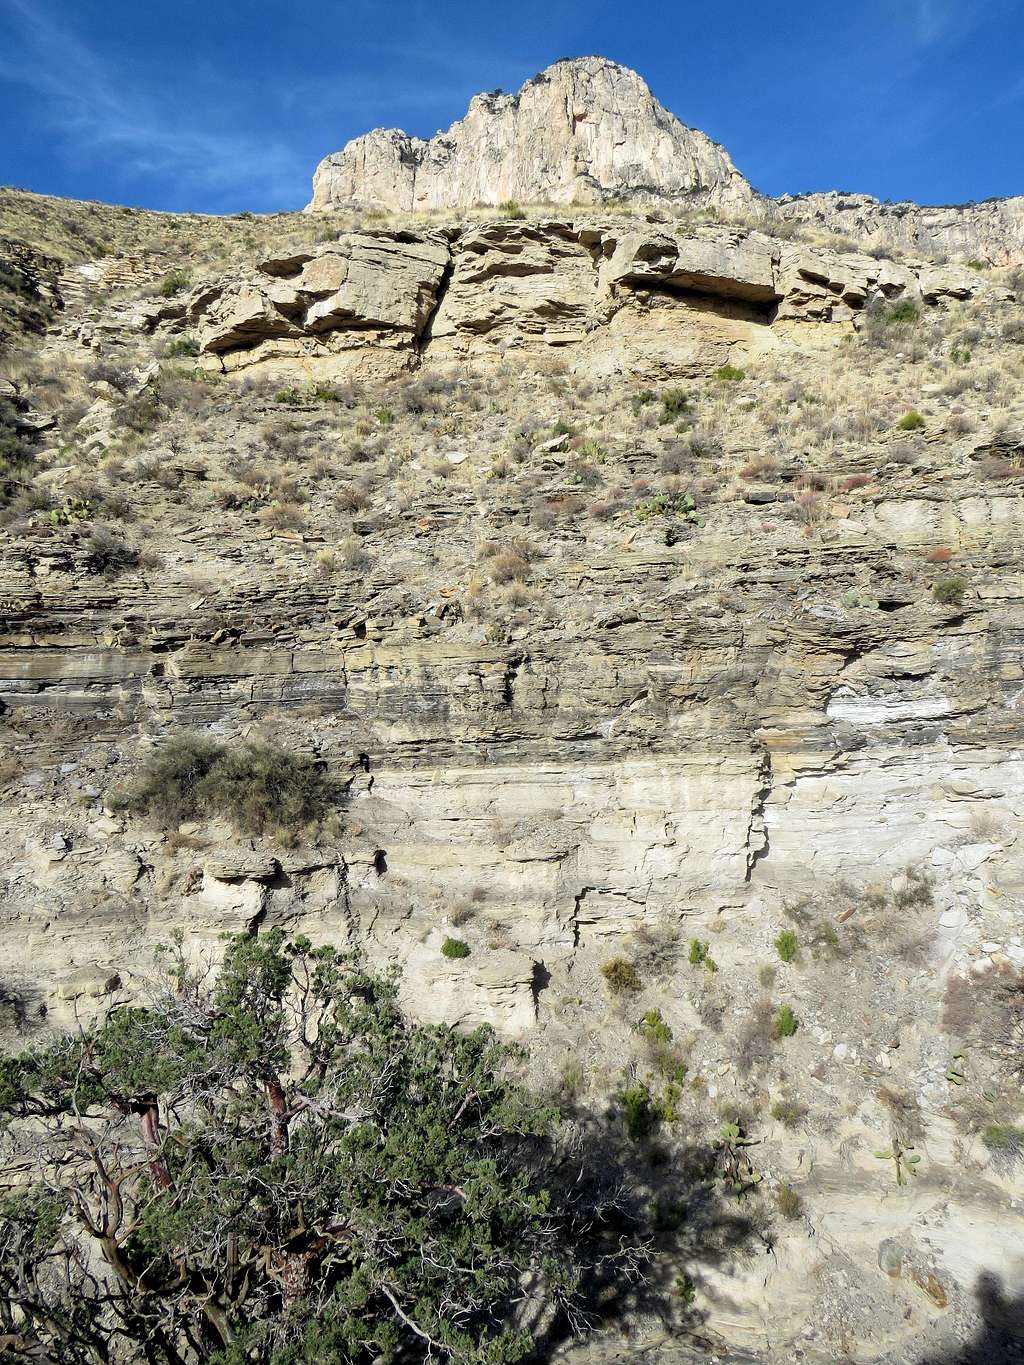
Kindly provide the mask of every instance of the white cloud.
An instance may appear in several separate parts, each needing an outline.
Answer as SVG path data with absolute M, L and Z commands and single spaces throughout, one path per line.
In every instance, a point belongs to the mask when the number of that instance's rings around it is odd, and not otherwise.
M 85 43 L 43 0 L 0 0 L 0 18 L 6 18 L 10 40 L 0 48 L 0 80 L 25 85 L 45 98 L 48 122 L 64 137 L 73 156 L 84 163 L 116 157 L 121 168 L 133 175 L 158 177 L 173 184 L 178 192 L 237 191 L 242 208 L 246 197 L 267 197 L 292 205 L 304 195 L 309 173 L 282 141 L 257 138 L 231 129 L 205 125 L 220 115 L 217 110 L 190 116 L 180 103 L 156 102 L 150 92 L 132 88 L 131 82 Z

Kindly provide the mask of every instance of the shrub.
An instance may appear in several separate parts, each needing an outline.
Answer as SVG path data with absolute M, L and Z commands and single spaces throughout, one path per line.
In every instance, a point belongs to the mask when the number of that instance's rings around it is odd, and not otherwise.
M 796 932 L 790 929 L 783 929 L 775 938 L 774 945 L 781 960 L 786 963 L 791 963 L 797 958 L 799 950 L 799 941 Z
M 894 906 L 901 910 L 929 907 L 933 901 L 933 879 L 925 869 L 909 865 L 903 871 L 904 884 L 894 895 Z
M 314 762 L 269 743 L 254 740 L 233 744 L 190 734 L 166 741 L 148 757 L 135 783 L 126 793 L 111 798 L 116 807 L 152 816 L 161 826 L 175 826 L 184 821 L 218 816 L 227 818 L 240 833 L 259 834 L 277 829 L 294 832 L 320 822 L 339 801 L 342 793 Z
M 776 1010 L 772 1021 L 773 1035 L 777 1040 L 793 1036 L 798 1028 L 799 1022 L 790 1005 L 786 1004 L 781 1006 Z
M 922 414 L 916 409 L 911 409 L 904 413 L 897 423 L 897 427 L 901 430 L 908 431 L 918 430 L 924 428 L 925 424 L 925 420 Z
M 446 937 L 442 945 L 441 950 L 442 955 L 450 959 L 460 959 L 468 957 L 471 953 L 468 944 L 464 941 L 450 937 Z
M 981 1139 L 986 1149 L 995 1154 L 1015 1160 L 1024 1155 L 1024 1128 L 1006 1123 L 991 1123 L 982 1128 Z
M 938 579 L 932 589 L 934 598 L 940 605 L 962 606 L 967 585 L 964 579 L 958 576 L 950 576 Z
M 714 379 L 725 382 L 737 382 L 745 378 L 745 371 L 738 367 L 733 366 L 729 364 L 725 364 L 714 371 Z
M 630 960 L 623 957 L 617 957 L 603 963 L 600 970 L 610 991 L 615 995 L 639 992 L 642 988 L 642 980 L 635 966 Z
M 138 565 L 140 561 L 139 552 L 106 526 L 98 525 L 93 528 L 86 544 L 87 554 L 87 565 L 94 572 L 112 576 Z
M 797 1128 L 807 1113 L 807 1107 L 795 1099 L 783 1097 L 773 1103 L 770 1111 L 772 1118 L 781 1123 L 788 1129 Z
M 168 298 L 172 297 L 183 291 L 190 283 L 190 274 L 181 268 L 170 271 L 163 279 L 159 287 L 159 293 L 161 297 Z
M 784 1183 L 779 1185 L 775 1192 L 775 1204 L 781 1216 L 788 1220 L 795 1220 L 802 1216 L 803 1208 L 803 1202 L 800 1196 L 789 1184 Z
M 525 219 L 526 213 L 515 199 L 506 199 L 498 205 L 499 210 L 505 217 L 518 220 Z
M 694 937 L 690 942 L 688 956 L 689 964 L 696 966 L 700 966 L 712 973 L 718 972 L 718 965 L 710 955 L 709 944 Z
M 193 357 L 199 355 L 200 351 L 199 343 L 194 336 L 184 335 L 175 338 L 169 345 L 168 352 L 169 357 Z
M 151 384 L 147 384 L 138 392 L 127 398 L 116 411 L 113 421 L 116 426 L 125 428 L 139 435 L 147 434 L 157 426 L 164 414 L 156 388 Z
M 634 1141 L 638 1141 L 649 1135 L 658 1119 L 652 1104 L 650 1090 L 646 1083 L 638 1080 L 625 1087 L 620 1093 L 619 1100 L 622 1107 L 624 1122 L 628 1136 Z
M 648 1041 L 657 1044 L 666 1044 L 670 1042 L 673 1036 L 671 1028 L 665 1021 L 659 1009 L 650 1009 L 640 1020 L 638 1026 L 639 1030 Z
M 677 389 L 669 389 L 662 394 L 662 411 L 658 419 L 660 424 L 666 425 L 684 416 L 690 412 L 693 403 L 685 391 Z
M 304 400 L 302 394 L 296 386 L 292 385 L 288 386 L 284 386 L 276 391 L 273 396 L 273 401 L 278 404 L 288 406 L 294 406 L 301 405 Z

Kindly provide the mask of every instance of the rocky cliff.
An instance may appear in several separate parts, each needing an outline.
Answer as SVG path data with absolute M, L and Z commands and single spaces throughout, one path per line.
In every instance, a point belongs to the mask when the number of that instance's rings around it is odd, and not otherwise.
M 140 997 L 156 945 L 182 929 L 192 952 L 216 955 L 223 933 L 278 925 L 403 965 L 405 998 L 422 1017 L 489 1023 L 529 1044 L 531 1076 L 587 1123 L 597 1116 L 624 1150 L 668 1288 L 655 1307 L 632 1300 L 580 1360 L 717 1358 L 757 1365 L 843 1360 L 915 1365 L 970 1343 L 1024 1276 L 1018 1231 L 1024 1101 L 1016 1066 L 1022 906 L 1024 318 L 1014 274 L 843 251 L 757 229 L 598 209 L 589 212 L 361 222 L 353 218 L 191 223 L 127 217 L 121 246 L 63 269 L 48 329 L 4 361 L 0 401 L 13 410 L 0 549 L 0 770 L 6 817 L 0 849 L 0 1005 L 20 1043 Z M 195 732 L 231 746 L 256 734 L 321 764 L 346 792 L 330 827 L 243 836 L 224 818 L 163 826 L 117 806 L 156 747 Z M 757 1177 L 711 1229 L 689 1176 L 727 1124 L 742 1124 Z M 622 1124 L 622 1088 L 636 1082 L 659 1104 L 650 1134 L 635 1140 Z M 785 1005 L 796 1021 L 788 1037 L 774 1023 Z
M 693 204 L 738 210 L 750 206 L 754 194 L 722 148 L 663 109 L 637 72 L 597 56 L 557 62 L 526 82 L 516 94 L 481 94 L 474 97 L 464 118 L 428 140 L 411 137 L 397 129 L 377 129 L 348 143 L 343 150 L 324 159 L 315 172 L 310 210 L 323 210 L 348 201 L 402 212 L 496 204 L 507 201 L 593 204 L 613 197 L 667 195 Z
M 320 163 L 314 175 L 310 212 L 356 204 L 391 211 L 451 210 L 507 202 L 589 205 L 609 200 L 669 201 L 732 220 L 752 219 L 813 225 L 885 251 L 909 251 L 999 265 L 1024 264 L 1024 197 L 971 204 L 931 207 L 910 203 L 884 203 L 868 195 L 828 192 L 771 199 L 755 192 L 722 147 L 683 123 L 660 104 L 636 71 L 597 56 L 559 61 L 525 83 L 517 93 L 475 95 L 464 118 L 427 141 L 394 129 L 377 129 L 355 139 Z

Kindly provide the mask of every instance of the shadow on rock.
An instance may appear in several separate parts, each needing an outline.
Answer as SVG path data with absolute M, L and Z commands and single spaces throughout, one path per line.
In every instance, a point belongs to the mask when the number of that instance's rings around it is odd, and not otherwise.
M 554 1190 L 577 1215 L 580 1247 L 587 1267 L 580 1289 L 580 1310 L 559 1314 L 542 1327 L 535 1323 L 538 1357 L 543 1359 L 578 1335 L 582 1329 L 644 1324 L 647 1328 L 697 1344 L 712 1344 L 701 1332 L 707 1315 L 693 1306 L 706 1272 L 739 1259 L 769 1255 L 772 1249 L 770 1219 L 756 1193 L 736 1194 L 725 1177 L 720 1146 L 710 1142 L 663 1143 L 653 1140 L 629 1141 L 615 1117 L 599 1119 L 579 1111 L 572 1116 L 579 1138 L 549 1177 Z
M 921 1357 L 916 1365 L 1024 1365 L 1024 1292 L 1008 1298 L 1001 1277 L 985 1271 L 979 1276 L 975 1286 L 975 1300 L 982 1325 L 972 1340 L 958 1347 Z

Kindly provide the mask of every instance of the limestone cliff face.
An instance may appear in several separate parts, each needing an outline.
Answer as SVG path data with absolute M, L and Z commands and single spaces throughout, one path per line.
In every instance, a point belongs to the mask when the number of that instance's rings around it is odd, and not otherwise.
M 472 99 L 465 117 L 427 141 L 394 129 L 375 129 L 321 161 L 314 177 L 312 210 L 328 209 L 347 201 L 404 211 L 499 203 L 511 199 L 527 202 L 594 203 L 616 196 L 667 196 L 728 209 L 749 207 L 755 195 L 724 149 L 667 112 L 637 73 L 599 56 L 556 62 L 511 94 L 479 94 Z
M 1016 265 L 1024 261 L 1024 195 L 959 205 L 922 206 L 912 202 L 885 203 L 869 195 L 831 192 L 784 197 L 771 203 L 771 216 L 819 226 L 861 240 L 872 237 L 907 251 L 918 251 L 964 258 L 977 258 L 994 265 Z

